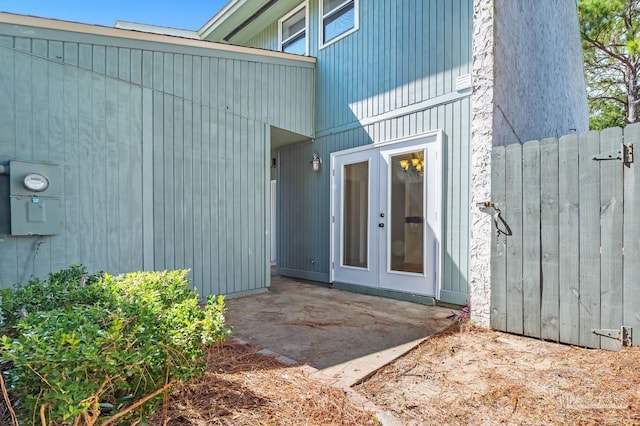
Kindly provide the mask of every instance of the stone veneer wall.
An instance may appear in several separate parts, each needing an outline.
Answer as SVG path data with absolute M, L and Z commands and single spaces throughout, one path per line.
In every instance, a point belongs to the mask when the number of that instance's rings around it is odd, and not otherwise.
M 473 83 L 472 106 L 471 180 L 470 251 L 470 290 L 471 320 L 481 326 L 489 327 L 490 311 L 490 291 L 491 223 L 490 216 L 477 209 L 477 204 L 491 199 L 491 152 L 493 136 L 494 76 L 494 0 L 474 0 L 473 29 L 473 55 L 472 75 Z

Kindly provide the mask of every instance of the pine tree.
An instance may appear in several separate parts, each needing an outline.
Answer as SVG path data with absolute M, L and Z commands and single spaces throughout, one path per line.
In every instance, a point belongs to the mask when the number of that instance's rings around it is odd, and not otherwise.
M 585 75 L 591 115 L 590 128 L 598 130 L 608 127 L 639 122 L 638 109 L 640 102 L 638 80 L 640 69 L 640 0 L 578 0 L 578 11 L 585 67 Z

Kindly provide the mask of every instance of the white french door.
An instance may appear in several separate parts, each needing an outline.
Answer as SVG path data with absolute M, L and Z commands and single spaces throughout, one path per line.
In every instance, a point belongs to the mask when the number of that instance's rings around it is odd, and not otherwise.
M 332 153 L 332 281 L 438 297 L 440 264 L 441 192 L 441 133 L 434 133 L 426 136 Z

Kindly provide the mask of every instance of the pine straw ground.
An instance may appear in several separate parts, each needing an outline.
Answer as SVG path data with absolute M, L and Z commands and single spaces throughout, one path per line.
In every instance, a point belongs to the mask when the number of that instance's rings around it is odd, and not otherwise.
M 451 327 L 379 371 L 354 389 L 382 408 L 390 411 L 406 425 L 482 425 L 505 424 L 541 425 L 553 424 L 640 425 L 640 347 L 626 348 L 619 353 L 584 349 L 470 327 Z M 212 348 L 207 355 L 208 371 L 204 377 L 182 385 L 169 397 L 164 406 L 150 422 L 150 426 L 260 425 L 367 425 L 376 423 L 375 418 L 346 397 L 344 392 L 308 377 L 303 367 L 282 365 L 275 358 L 259 354 L 249 346 L 228 342 L 222 346 Z
M 505 424 L 543 425 L 551 424 L 640 425 L 640 347 L 626 348 L 619 352 L 585 349 L 497 332 L 468 327 L 462 330 L 451 328 L 444 333 L 431 339 L 378 372 L 366 382 L 354 388 L 376 404 L 392 412 L 407 425 L 428 424 L 482 425 Z
M 309 378 L 303 367 L 282 365 L 275 357 L 260 354 L 249 346 L 230 341 L 219 347 L 214 347 L 207 353 L 207 372 L 204 377 L 189 382 L 178 387 L 155 417 L 148 422 L 152 426 L 259 425 L 361 425 L 377 424 L 372 414 L 364 411 L 348 399 L 344 391 L 332 387 L 322 382 Z

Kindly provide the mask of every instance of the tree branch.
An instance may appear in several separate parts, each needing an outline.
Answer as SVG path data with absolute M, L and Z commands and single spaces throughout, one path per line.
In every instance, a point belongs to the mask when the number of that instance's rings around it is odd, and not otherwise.
M 162 393 L 170 389 L 176 382 L 176 380 L 172 380 L 161 388 L 146 396 L 125 409 L 125 410 L 119 412 L 106 420 L 102 424 L 102 426 L 108 426 L 113 424 L 119 419 L 131 411 L 139 407 L 149 400 Z
M 627 106 L 627 102 L 618 98 L 611 96 L 596 96 L 591 98 L 592 101 L 601 100 L 608 100 L 617 102 L 626 107 Z
M 598 49 L 606 54 L 611 57 L 630 66 L 633 65 L 629 62 L 628 58 L 623 55 L 618 54 L 613 52 L 607 48 L 605 44 L 597 40 L 592 39 L 585 33 L 581 31 L 583 39 L 594 47 Z

